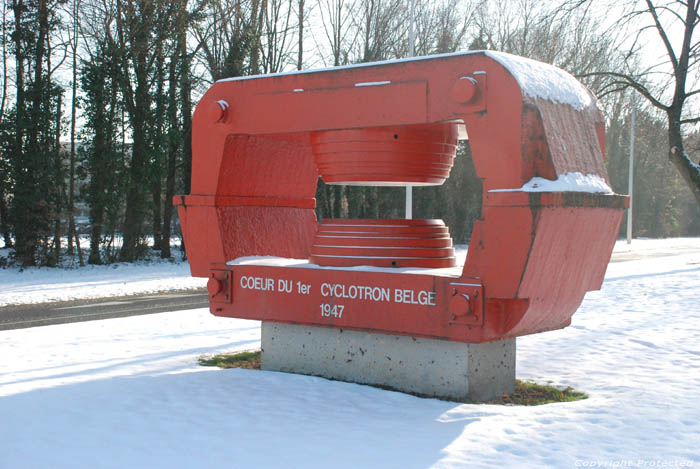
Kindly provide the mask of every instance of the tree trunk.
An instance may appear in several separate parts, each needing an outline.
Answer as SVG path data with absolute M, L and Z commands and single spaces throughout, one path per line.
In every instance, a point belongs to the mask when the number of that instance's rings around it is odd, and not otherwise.
M 669 158 L 671 162 L 676 168 L 687 185 L 693 194 L 700 207 L 700 165 L 696 164 L 692 161 L 684 150 L 683 141 L 680 125 L 681 116 L 679 110 L 672 109 L 668 111 L 669 131 Z
M 304 6 L 305 0 L 298 0 L 298 17 L 299 21 L 298 44 L 297 70 L 302 70 L 303 64 L 303 43 L 304 23 L 305 19 L 304 12 Z
M 3 234 L 5 248 L 9 248 L 13 247 L 13 244 L 9 228 L 9 216 L 7 204 L 5 198 L 5 190 L 4 185 L 2 181 L 0 181 L 0 234 Z
M 251 5 L 251 20 L 252 24 L 251 29 L 253 35 L 253 39 L 251 45 L 251 49 L 249 57 L 250 71 L 250 75 L 256 75 L 260 73 L 260 67 L 259 63 L 260 53 L 260 43 L 264 21 L 264 15 L 267 8 L 267 0 L 252 0 Z
M 103 264 L 100 252 L 100 245 L 104 214 L 104 210 L 96 210 L 91 207 L 91 223 L 90 248 L 88 260 L 88 264 L 99 265 Z
M 168 148 L 165 203 L 163 211 L 163 225 L 161 247 L 161 258 L 167 258 L 171 257 L 170 245 L 172 218 L 173 208 L 172 201 L 175 194 L 175 181 L 177 158 L 179 143 L 177 111 L 176 84 L 176 58 L 179 54 L 177 52 L 171 60 L 169 75 L 168 106 L 168 118 L 170 125 L 170 131 L 168 137 Z M 183 34 L 181 30 L 178 34 Z
M 80 239 L 78 234 L 77 231 L 74 234 L 77 249 L 79 260 L 79 264 L 82 268 L 85 264 L 84 263 L 83 255 L 80 244 Z
M 163 225 L 161 247 L 161 258 L 171 258 L 170 244 L 173 210 L 172 200 L 175 194 L 175 183 L 177 158 L 182 136 L 178 125 L 177 78 L 178 63 L 184 76 L 186 63 L 185 57 L 187 53 L 186 44 L 187 37 L 186 32 L 186 10 L 187 0 L 179 0 L 176 21 L 177 46 L 170 62 L 168 80 L 169 84 L 168 93 L 168 119 L 169 123 L 167 167 L 166 176 L 165 203 L 163 213 Z M 185 81 L 181 81 L 181 87 Z M 187 99 L 184 95 L 180 97 Z
M 71 111 L 70 150 L 69 175 L 69 187 L 67 212 L 68 230 L 68 255 L 73 256 L 73 239 L 76 235 L 76 230 L 74 218 L 75 194 L 75 177 L 76 143 L 76 122 L 77 100 L 77 47 L 78 41 L 77 37 L 78 31 L 78 0 L 73 0 L 73 27 L 72 50 L 72 88 Z
M 133 131 L 133 137 L 132 152 L 129 170 L 129 178 L 123 230 L 123 243 L 119 258 L 122 261 L 135 261 L 139 255 L 138 249 L 143 237 L 143 225 L 147 212 L 145 192 L 148 183 L 146 174 L 147 164 L 148 143 L 146 131 L 149 105 L 149 98 L 148 94 L 145 57 L 139 57 L 136 72 L 137 85 L 134 95 L 134 107 L 130 113 L 131 126 Z
M 156 53 L 156 87 L 155 96 L 156 102 L 155 119 L 153 135 L 154 135 L 151 145 L 152 161 L 151 175 L 152 173 L 151 194 L 153 203 L 152 218 L 153 250 L 160 251 L 162 247 L 162 213 L 161 209 L 162 205 L 162 184 L 163 162 L 164 147 L 166 143 L 164 124 L 166 109 L 166 99 L 164 95 L 164 64 L 165 60 L 163 48 L 163 44 L 159 42 Z
M 0 122 L 4 123 L 5 117 L 5 109 L 7 97 L 8 79 L 7 54 L 7 2 L 3 2 L 2 19 L 2 58 L 3 74 L 2 95 L 0 99 Z M 7 203 L 5 197 L 6 197 L 5 186 L 6 181 L 4 175 L 0 175 L 0 234 L 3 235 L 5 248 L 9 248 L 13 246 L 9 226 L 9 216 Z
M 139 18 L 127 18 L 131 23 L 122 26 L 126 35 L 130 35 L 129 52 L 132 56 L 135 89 L 132 89 L 128 71 L 124 70 L 121 78 L 122 88 L 126 94 L 127 108 L 131 125 L 133 142 L 132 146 L 123 230 L 123 242 L 119 257 L 120 261 L 134 261 L 141 255 L 139 249 L 144 233 L 144 223 L 147 213 L 146 187 L 149 187 L 147 174 L 149 150 L 148 129 L 153 128 L 149 121 L 150 99 L 149 54 L 152 49 L 150 28 L 154 13 L 154 5 L 144 1 L 143 10 L 134 12 Z
M 101 238 L 103 231 L 105 207 L 105 198 L 104 193 L 106 180 L 109 176 L 107 166 L 102 162 L 103 155 L 111 153 L 108 143 L 111 139 L 109 135 L 111 131 L 111 120 L 103 113 L 104 90 L 100 89 L 91 97 L 96 109 L 96 123 L 94 131 L 93 147 L 89 150 L 93 153 L 88 157 L 93 161 L 90 173 L 90 181 L 88 187 L 89 212 L 91 224 L 90 231 L 90 248 L 87 263 L 97 265 L 102 265 L 101 246 Z M 71 236 L 77 238 L 77 234 L 73 229 Z
M 179 39 L 183 42 L 181 46 L 182 54 L 182 61 L 180 71 L 180 96 L 182 119 L 181 134 L 182 134 L 183 182 L 184 194 L 188 195 L 191 191 L 192 151 L 192 105 L 191 96 L 192 86 L 190 74 L 190 65 L 191 59 L 186 47 L 186 34 Z M 185 252 L 184 238 L 182 238 L 181 248 L 184 256 L 186 256 Z M 183 0 L 183 8 L 186 8 L 187 0 Z
M 192 139 L 192 110 L 191 91 L 192 87 L 190 73 L 190 63 L 191 59 L 186 49 L 186 45 L 182 45 L 182 61 L 180 71 L 180 98 L 182 118 L 182 125 L 181 129 L 183 138 L 182 142 L 183 154 L 183 179 L 184 195 L 190 194 L 191 188 L 192 148 L 191 137 Z
M 62 161 L 60 147 L 61 122 L 62 110 L 62 101 L 60 93 L 58 97 L 56 120 L 55 163 L 55 180 L 56 184 L 55 191 L 55 210 L 53 250 L 52 261 L 54 265 L 58 265 L 60 261 L 61 240 L 62 236 L 61 226 L 62 200 L 62 188 L 63 183 L 62 179 Z
M 17 161 L 16 165 L 22 168 L 25 166 L 24 155 L 24 135 L 26 115 L 25 95 L 26 93 L 25 78 L 24 36 L 22 23 L 25 6 L 23 0 L 15 0 L 12 4 L 14 16 L 14 30 L 12 37 L 15 43 L 15 72 L 16 94 L 15 137 L 13 152 L 13 158 Z M 16 173 L 14 197 L 12 208 L 12 214 L 14 229 L 16 254 L 21 263 L 33 257 L 33 252 L 27 252 L 27 241 L 25 240 L 26 220 L 24 216 L 26 203 L 24 199 L 28 190 L 25 178 Z
M 122 261 L 135 261 L 139 255 L 138 248 L 142 240 L 143 232 L 143 224 L 146 214 L 144 186 L 145 188 L 147 183 L 145 175 L 146 165 L 147 141 L 144 128 L 146 124 L 146 110 L 143 105 L 148 101 L 140 85 L 136 91 L 136 95 L 142 95 L 137 100 L 137 110 L 132 119 L 133 137 L 132 155 L 129 171 L 129 181 L 126 199 L 126 209 L 123 231 L 123 243 L 119 258 Z

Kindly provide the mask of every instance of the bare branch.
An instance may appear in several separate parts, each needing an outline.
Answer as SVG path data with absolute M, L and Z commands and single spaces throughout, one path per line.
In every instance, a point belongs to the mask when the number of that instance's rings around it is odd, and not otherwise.
M 697 117 L 693 118 L 682 119 L 679 123 L 683 125 L 688 124 L 695 124 L 699 122 L 700 122 L 700 117 Z
M 669 106 L 665 105 L 652 95 L 648 88 L 630 76 L 625 74 L 614 72 L 591 72 L 582 74 L 576 76 L 582 78 L 593 76 L 611 76 L 620 79 L 619 83 L 623 84 L 634 89 L 644 96 L 652 105 L 666 112 L 669 110 Z
M 659 6 L 658 5 L 657 10 L 661 10 L 666 11 L 677 18 L 679 20 L 685 25 L 685 20 L 682 16 L 672 9 L 666 6 Z
M 678 60 L 668 37 L 661 23 L 656 11 L 656 7 L 652 4 L 651 0 L 646 0 L 648 7 L 648 11 L 652 16 L 658 32 L 663 42 L 673 66 L 674 70 L 678 68 Z
M 627 89 L 627 87 L 625 86 L 619 86 L 621 87 L 612 88 L 610 89 L 597 94 L 597 98 L 601 99 L 609 95 L 616 93 L 621 92 Z

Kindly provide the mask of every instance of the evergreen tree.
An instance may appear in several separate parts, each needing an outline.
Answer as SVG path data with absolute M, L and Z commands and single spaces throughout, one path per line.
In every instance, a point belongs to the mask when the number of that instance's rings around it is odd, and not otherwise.
M 90 264 L 103 264 L 101 253 L 102 236 L 105 231 L 106 214 L 117 212 L 123 200 L 125 168 L 121 164 L 123 160 L 119 152 L 118 139 L 118 131 L 120 111 L 118 84 L 115 78 L 117 74 L 114 45 L 106 41 L 96 45 L 96 53 L 90 62 L 83 62 L 80 72 L 81 89 L 84 94 L 83 103 L 83 111 L 85 122 L 83 135 L 85 144 L 81 151 L 81 173 L 87 181 L 86 192 L 83 196 L 90 206 L 90 252 L 88 260 Z
M 50 70 L 47 64 L 51 54 L 46 52 L 51 30 L 59 25 L 57 18 L 46 0 L 27 2 L 23 0 L 13 0 L 12 5 L 14 20 L 12 34 L 16 75 L 16 101 L 12 133 L 14 142 L 8 152 L 10 171 L 14 189 L 9 214 L 16 242 L 16 258 L 24 266 L 32 266 L 47 259 L 39 259 L 41 244 L 50 236 L 52 221 L 61 214 L 55 212 L 58 194 L 57 190 L 63 181 L 56 180 L 56 172 L 51 160 L 56 150 L 55 115 L 62 89 L 51 81 Z

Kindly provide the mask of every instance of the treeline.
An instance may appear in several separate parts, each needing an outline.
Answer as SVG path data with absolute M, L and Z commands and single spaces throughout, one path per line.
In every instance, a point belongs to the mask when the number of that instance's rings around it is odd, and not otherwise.
M 221 78 L 400 58 L 409 55 L 410 0 L 14 0 L 3 2 L 2 30 L 3 74 L 0 107 L 0 234 L 6 247 L 14 247 L 16 261 L 22 265 L 59 265 L 62 257 L 79 255 L 80 262 L 99 263 L 136 260 L 155 249 L 164 258 L 170 257 L 170 239 L 178 230 L 171 199 L 175 193 L 188 193 L 191 168 L 191 115 L 197 100 L 213 81 Z M 600 96 L 608 118 L 608 164 L 614 190 L 626 194 L 630 109 L 637 106 L 637 155 L 634 222 L 636 236 L 700 235 L 699 207 L 665 159 L 666 129 L 663 119 L 597 71 L 629 68 L 629 59 L 589 12 L 544 6 L 538 1 L 415 0 L 415 56 L 471 49 L 500 50 L 552 63 L 582 78 Z M 481 191 L 466 144 L 461 148 L 451 177 L 442 187 L 414 189 L 414 217 L 445 218 L 458 242 L 465 242 L 479 214 Z M 403 189 L 327 186 L 318 181 L 318 217 L 360 217 L 383 218 L 403 216 Z M 88 246 L 81 246 L 75 208 L 81 204 L 89 208 Z

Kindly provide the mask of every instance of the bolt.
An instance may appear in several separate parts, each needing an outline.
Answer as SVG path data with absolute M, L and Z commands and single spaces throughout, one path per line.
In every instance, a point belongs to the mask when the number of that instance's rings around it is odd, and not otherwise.
M 210 103 L 207 108 L 208 117 L 211 122 L 219 122 L 223 121 L 227 118 L 229 106 L 228 102 L 224 100 L 219 100 Z
M 477 81 L 474 77 L 465 76 L 458 79 L 453 88 L 452 94 L 454 98 L 458 103 L 467 104 L 473 100 L 477 91 Z
M 462 316 L 466 316 L 472 313 L 472 303 L 471 299 L 469 295 L 463 293 L 453 297 L 449 304 L 449 312 L 456 317 Z
M 220 280 L 213 277 L 210 277 L 207 283 L 207 290 L 210 295 L 210 296 L 214 296 L 221 292 L 223 288 L 223 284 Z

